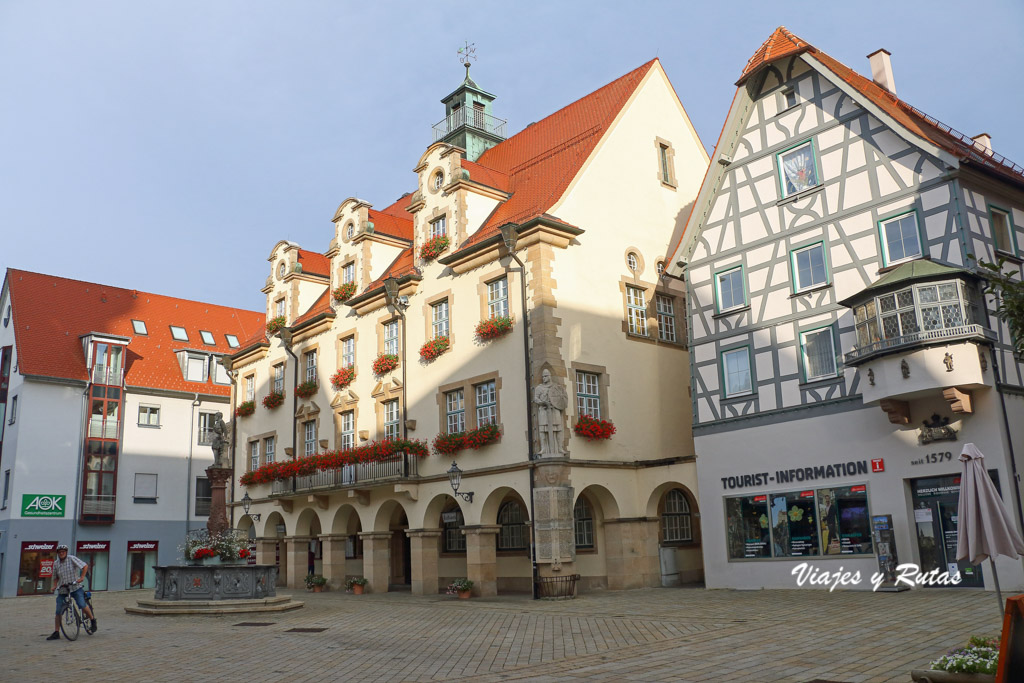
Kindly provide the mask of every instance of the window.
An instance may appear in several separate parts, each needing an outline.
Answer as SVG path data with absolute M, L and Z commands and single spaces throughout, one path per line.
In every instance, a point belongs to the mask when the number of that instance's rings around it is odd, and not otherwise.
M 488 283 L 488 314 L 490 318 L 501 317 L 509 317 L 509 312 L 507 282 L 507 278 L 502 278 Z
M 227 385 L 231 383 L 230 377 L 223 365 L 223 360 L 221 356 L 213 356 L 214 364 L 214 372 L 213 379 L 214 383 Z
M 343 283 L 353 283 L 355 280 L 355 262 L 349 262 L 343 266 L 342 271 L 342 279 Z
M 601 419 L 601 409 L 599 391 L 599 377 L 598 373 L 576 371 L 577 416 L 589 415 L 597 419 Z
M 921 256 L 922 252 L 921 244 L 917 222 L 916 213 L 912 212 L 900 216 L 882 221 L 880 225 L 882 236 L 883 252 L 885 265 L 890 265 Z
M 476 419 L 478 428 L 487 425 L 496 424 L 497 420 L 496 393 L 496 384 L 493 380 L 475 386 L 476 410 Z
M 135 334 L 144 335 L 148 335 L 148 331 L 145 322 L 140 320 L 134 320 L 133 318 L 132 322 L 133 330 Z
M 446 227 L 446 216 L 442 216 L 434 220 L 430 221 L 430 234 L 431 238 L 444 236 L 447 234 Z
M 204 477 L 197 477 L 195 485 L 195 499 L 194 514 L 197 516 L 209 516 L 212 496 L 212 489 L 208 479 Z
M 135 473 L 135 485 L 133 498 L 133 502 L 137 504 L 157 504 L 157 474 Z
M 658 261 L 656 264 L 656 272 L 659 277 L 664 274 L 665 269 L 665 265 L 663 261 Z
M 314 349 L 305 353 L 305 381 L 317 383 L 317 351 Z
M 744 347 L 721 353 L 724 388 L 724 394 L 726 398 L 752 392 L 752 381 L 750 369 L 749 347 Z
M 432 333 L 434 338 L 449 336 L 449 309 L 448 300 L 445 299 L 441 301 L 431 305 L 432 329 Z
M 354 366 L 355 362 L 355 352 L 354 337 L 347 337 L 341 341 L 342 351 L 342 367 L 350 368 Z
M 275 452 L 276 440 L 274 436 L 264 438 L 264 462 L 267 464 L 275 462 Z
M 660 340 L 674 343 L 677 341 L 676 328 L 676 323 L 674 309 L 674 303 L 671 297 L 663 295 L 656 295 L 656 308 L 658 323 L 658 332 Z
M 517 501 L 510 501 L 503 504 L 499 510 L 497 520 L 500 527 L 497 542 L 497 550 L 521 550 L 526 548 L 526 526 L 524 522 L 523 506 Z
M 207 412 L 200 412 L 199 416 L 198 435 L 197 445 L 212 445 L 213 427 L 215 413 Z
M 460 530 L 465 523 L 463 514 L 460 508 L 453 506 L 442 512 L 443 538 L 443 552 L 448 553 L 466 553 L 466 539 Z
M 285 316 L 285 302 L 282 297 L 275 302 L 275 316 Z
M 662 519 L 662 542 L 688 542 L 693 540 L 691 513 L 689 504 L 683 491 L 679 489 L 672 489 L 665 495 Z
M 1005 252 L 1012 254 L 1016 253 L 1014 246 L 1015 238 L 1013 234 L 1013 229 L 1012 222 L 1007 212 L 990 206 L 989 210 L 994 242 L 995 240 L 996 249 Z
M 230 334 L 226 334 L 225 337 L 228 344 L 230 348 L 238 348 L 240 344 L 236 335 Z
M 661 171 L 662 181 L 666 183 L 672 183 L 672 175 L 670 171 L 669 158 L 669 147 L 664 144 L 659 144 L 659 156 Z
M 273 381 L 273 389 L 274 393 L 284 393 L 284 388 L 285 380 L 284 376 L 285 368 L 284 364 L 278 364 L 273 367 L 274 378 Z
M 282 261 L 278 266 L 277 273 L 279 279 L 283 279 L 286 273 L 286 263 Z
M 627 256 L 627 266 L 630 271 L 635 273 L 639 268 L 639 263 L 637 255 L 631 252 Z
M 189 353 L 185 355 L 185 380 L 193 382 L 205 382 L 207 378 L 208 361 L 209 356 Z
M 784 111 L 797 105 L 797 95 L 795 90 L 790 87 L 782 90 L 780 94 L 779 111 Z
M 822 242 L 813 245 L 795 250 L 791 252 L 791 258 L 795 289 L 798 292 L 827 283 L 827 271 L 824 246 Z
M 977 323 L 980 319 L 976 294 L 961 281 L 944 281 L 927 283 L 880 295 L 854 307 L 854 318 L 858 334 L 857 347 L 865 347 L 879 342 L 907 336 L 908 343 L 918 339 L 913 336 L 921 332 L 933 332 Z M 893 346 L 891 341 L 885 348 Z
M 204 344 L 211 345 L 216 345 L 216 342 L 212 333 L 208 331 L 204 330 L 200 330 L 200 335 L 202 340 Z
M 254 375 L 250 375 L 245 378 L 245 401 L 254 401 Z
M 399 354 L 398 328 L 399 322 L 396 320 L 384 324 L 384 353 L 395 355 Z
M 160 425 L 160 406 L 140 405 L 139 409 L 138 426 L 157 427 Z
M 4 472 L 3 494 L 2 501 L 2 506 L 0 506 L 0 509 L 6 509 L 9 498 L 10 490 L 10 471 L 9 469 Z
M 342 413 L 340 417 L 341 425 L 340 449 L 345 450 L 354 448 L 355 443 L 354 440 L 355 436 L 354 423 L 354 411 L 347 411 Z
M 250 467 L 251 471 L 257 470 L 260 466 L 260 444 L 258 440 L 254 440 L 249 443 Z
M 647 327 L 646 310 L 645 291 L 639 288 L 627 285 L 626 289 L 628 321 L 628 333 L 643 336 L 647 336 Z
M 780 178 L 784 197 L 788 197 L 819 185 L 819 181 L 812 142 L 808 141 L 796 147 L 778 154 Z
M 716 293 L 719 313 L 724 312 L 737 308 L 746 306 L 746 296 L 742 265 L 723 272 L 716 274 Z
M 13 396 L 11 400 L 10 409 L 10 413 L 8 421 L 8 424 L 11 425 L 15 424 L 18 404 L 18 396 Z
M 303 423 L 304 447 L 304 455 L 309 456 L 315 454 L 317 449 L 317 439 L 316 420 L 311 420 Z
M 575 542 L 576 548 L 594 548 L 594 533 L 593 514 L 591 506 L 585 497 L 581 495 L 577 500 L 574 507 L 574 522 Z
M 464 390 L 460 389 L 445 393 L 446 419 L 447 434 L 453 434 L 465 432 L 465 413 Z
M 384 402 L 384 438 L 387 440 L 392 439 L 396 439 L 400 437 L 399 401 L 396 399 Z
M 817 330 L 801 333 L 801 343 L 803 358 L 805 380 L 809 382 L 819 379 L 836 376 L 837 372 L 836 363 L 836 357 L 832 326 Z
M 443 172 L 439 171 L 435 173 L 432 180 L 434 189 L 438 190 L 442 187 L 444 178 Z
M 170 328 L 173 339 L 179 341 L 188 341 L 188 336 L 186 330 L 182 327 L 172 325 Z

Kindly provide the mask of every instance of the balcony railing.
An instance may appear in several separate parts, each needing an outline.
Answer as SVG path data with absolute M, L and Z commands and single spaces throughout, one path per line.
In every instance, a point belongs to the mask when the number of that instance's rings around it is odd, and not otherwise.
M 123 380 L 123 370 L 102 364 L 98 364 L 93 367 L 92 374 L 92 383 L 101 385 L 122 386 Z
M 113 419 L 106 419 L 94 416 L 89 419 L 88 435 L 90 438 L 113 439 L 117 439 L 119 432 L 119 420 Z
M 271 495 L 284 495 L 296 492 L 305 492 L 321 489 L 329 489 L 373 483 L 390 479 L 397 479 L 418 476 L 418 459 L 414 456 L 404 454 L 384 461 L 342 466 L 340 469 L 322 471 L 309 476 L 302 476 L 275 481 L 272 485 Z
M 115 511 L 115 495 L 87 495 L 83 498 L 82 509 L 82 515 L 89 515 L 113 516 Z
M 507 121 L 478 110 L 464 107 L 454 111 L 443 120 L 433 126 L 434 142 L 442 139 L 457 129 L 464 126 L 483 131 L 504 139 L 506 132 Z
M 857 347 L 844 356 L 846 364 L 854 364 L 865 359 L 878 354 L 900 348 L 937 342 L 980 337 L 995 341 L 996 337 L 994 332 L 978 324 L 971 324 L 928 331 L 921 331 L 910 334 L 877 341 L 867 345 Z

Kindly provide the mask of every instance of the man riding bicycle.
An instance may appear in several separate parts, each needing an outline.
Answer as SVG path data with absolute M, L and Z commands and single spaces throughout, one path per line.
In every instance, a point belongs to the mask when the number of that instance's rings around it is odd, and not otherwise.
M 91 609 L 86 602 L 83 585 L 88 569 L 88 564 L 75 556 L 69 555 L 69 549 L 67 545 L 62 544 L 57 547 L 58 558 L 53 564 L 54 588 L 55 593 L 64 585 L 69 585 L 70 595 L 66 597 L 58 593 L 56 605 L 55 630 L 46 640 L 60 640 L 60 616 L 66 599 L 70 598 L 74 599 L 78 606 L 91 621 L 91 630 L 95 631 L 97 627 L 97 622 Z

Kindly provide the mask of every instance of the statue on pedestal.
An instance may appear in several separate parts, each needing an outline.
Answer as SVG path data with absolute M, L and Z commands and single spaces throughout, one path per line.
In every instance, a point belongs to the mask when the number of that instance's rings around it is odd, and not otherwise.
M 542 373 L 542 383 L 536 386 L 533 393 L 533 403 L 537 405 L 537 411 L 538 419 L 537 424 L 539 447 L 538 455 L 551 457 L 564 455 L 566 452 L 562 445 L 563 441 L 562 437 L 564 414 L 568 404 L 568 397 L 564 387 L 553 382 L 550 370 L 546 369 Z
M 223 420 L 223 416 L 221 412 L 216 412 L 213 417 L 211 429 L 212 433 L 211 438 L 211 445 L 214 455 L 214 468 L 228 468 L 232 465 L 229 461 L 229 449 L 230 439 L 227 426 Z

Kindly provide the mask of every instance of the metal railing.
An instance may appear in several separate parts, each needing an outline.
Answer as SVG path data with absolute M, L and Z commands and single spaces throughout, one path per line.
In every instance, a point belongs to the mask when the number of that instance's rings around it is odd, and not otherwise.
M 116 386 L 122 386 L 123 380 L 123 370 L 119 368 L 114 368 L 104 364 L 98 364 L 93 366 L 91 382 L 94 384 Z
M 102 417 L 91 416 L 89 421 L 88 434 L 89 438 L 117 439 L 119 432 L 119 420 L 113 419 L 106 419 Z
M 499 137 L 505 138 L 507 121 L 493 116 L 483 111 L 467 107 L 463 107 L 454 111 L 444 119 L 433 126 L 434 138 L 435 143 L 460 127 L 466 126 L 492 134 Z M 466 112 L 470 112 L 468 118 Z
M 867 345 L 859 346 L 844 356 L 845 363 L 852 363 L 888 350 L 906 346 L 919 345 L 932 342 L 965 338 L 982 337 L 992 340 L 996 339 L 995 332 L 978 324 L 972 324 L 927 331 L 921 331 L 910 334 L 877 341 Z
M 416 456 L 404 454 L 387 460 L 343 466 L 339 469 L 320 471 L 312 475 L 294 477 L 272 482 L 271 495 L 284 495 L 296 492 L 306 492 L 314 490 L 337 488 L 378 482 L 384 480 L 418 476 L 418 460 Z
M 83 499 L 82 510 L 82 515 L 113 515 L 115 511 L 115 495 L 85 495 Z

